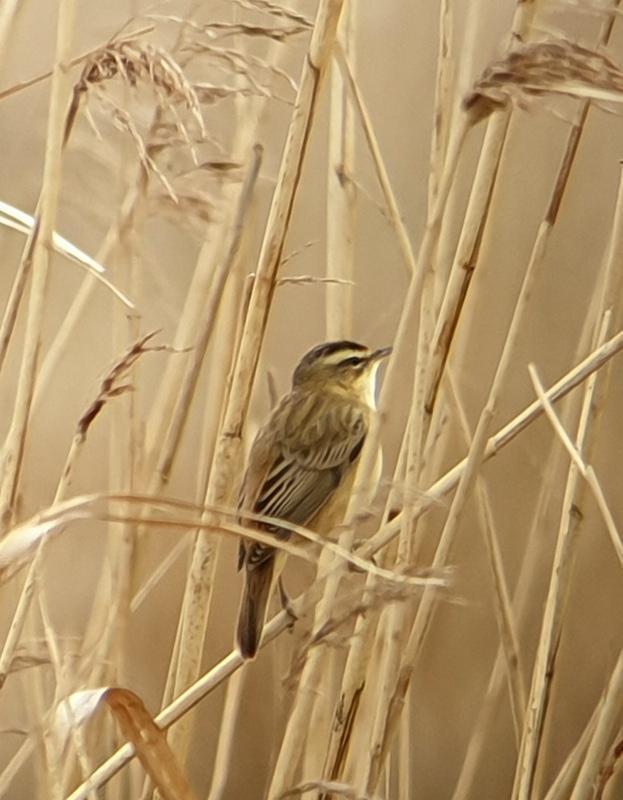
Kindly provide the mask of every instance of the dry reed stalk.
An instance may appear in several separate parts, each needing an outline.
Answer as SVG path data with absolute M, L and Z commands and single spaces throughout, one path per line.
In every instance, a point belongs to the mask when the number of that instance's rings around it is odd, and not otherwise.
M 556 778 L 545 795 L 543 800 L 565 800 L 570 797 L 587 750 L 594 733 L 597 713 L 602 704 L 598 704 L 582 733 L 561 768 Z
M 352 316 L 354 287 L 355 225 L 357 191 L 352 179 L 355 167 L 355 137 L 353 112 L 342 75 L 334 61 L 331 69 L 330 112 L 328 154 L 326 236 L 326 275 L 328 279 L 347 283 L 329 283 L 326 288 L 326 340 L 352 339 Z M 339 38 L 353 65 L 356 65 L 356 6 L 348 2 L 343 12 L 340 27 Z
M 256 143 L 256 131 L 264 106 L 264 101 L 258 101 L 242 121 L 243 109 L 238 109 L 238 115 L 241 120 L 233 147 L 233 156 L 240 162 L 253 165 L 247 173 L 247 181 L 240 187 L 229 185 L 223 189 L 223 203 L 228 208 L 237 208 L 228 224 L 219 228 L 219 235 L 205 242 L 200 252 L 186 298 L 174 340 L 175 347 L 182 349 L 197 341 L 202 345 L 209 340 L 212 327 L 212 317 L 218 305 L 227 273 L 220 269 L 214 293 L 211 288 L 215 263 L 227 262 L 227 266 L 231 268 L 240 240 L 240 233 L 237 229 L 250 200 L 255 167 L 259 170 L 261 156 Z M 147 424 L 146 439 L 147 458 L 145 468 L 145 475 L 151 475 L 157 466 L 163 442 L 168 438 L 172 415 L 179 412 L 179 393 L 180 385 L 192 387 L 197 367 L 188 367 L 182 362 L 168 364 L 164 377 L 151 410 Z M 212 312 L 211 317 L 206 318 L 205 311 L 206 300 Z M 190 354 L 188 361 L 197 362 L 197 357 Z M 241 202 L 240 195 L 241 190 L 245 197 L 245 203 Z
M 211 467 L 214 460 L 215 441 L 221 422 L 220 418 L 215 419 L 213 409 L 223 410 L 228 403 L 230 386 L 230 365 L 235 362 L 253 283 L 249 275 L 240 292 L 240 276 L 233 275 L 225 287 L 217 324 L 220 335 L 214 342 L 213 363 L 218 366 L 219 373 L 213 366 L 210 375 L 212 403 L 208 394 L 204 419 L 204 432 L 200 466 L 197 472 L 197 484 L 195 490 L 196 501 L 199 505 L 206 496 Z M 240 709 L 239 694 L 241 687 L 235 682 L 227 685 L 225 702 L 217 745 L 217 752 L 213 774 L 212 785 L 217 794 L 225 785 L 224 774 L 232 758 L 235 741 L 233 734 L 238 723 L 238 713 Z M 169 671 L 161 705 L 166 705 L 173 699 L 175 692 L 175 682 L 180 652 L 179 646 L 182 627 L 180 618 L 176 631 L 174 651 L 170 661 Z M 222 552 L 220 548 L 215 555 L 214 566 L 216 571 Z M 230 569 L 231 565 L 226 563 L 224 569 Z
M 589 800 L 595 796 L 595 788 L 601 767 L 612 741 L 612 735 L 620 715 L 620 699 L 623 692 L 623 653 L 620 653 L 604 694 L 597 715 L 595 727 L 576 782 L 569 800 Z
M 545 558 L 543 538 L 538 536 L 543 524 L 558 476 L 563 457 L 563 451 L 552 442 L 550 454 L 545 463 L 544 475 L 547 476 L 540 489 L 526 542 L 525 556 L 522 562 L 513 599 L 513 611 L 520 630 L 524 628 L 533 598 L 533 578 L 537 571 L 539 565 Z M 478 766 L 483 758 L 487 732 L 491 726 L 503 698 L 503 689 L 507 682 L 507 669 L 501 643 L 495 658 L 494 665 L 490 675 L 485 696 L 463 761 L 461 770 L 451 800 L 467 800 L 472 794 Z M 570 411 L 573 403 L 569 402 L 565 411 Z
M 12 285 L 0 328 L 0 366 L 3 364 L 16 321 L 18 312 L 32 264 L 32 253 L 30 253 L 32 238 L 38 236 L 35 224 L 30 229 L 30 235 L 26 247 L 29 256 L 21 260 Z M 65 59 L 63 63 L 63 68 L 68 74 L 69 68 L 88 58 L 93 57 L 103 49 L 101 47 L 71 60 Z M 106 285 L 125 302 L 132 306 L 125 296 L 104 278 L 99 276 L 98 280 Z M 25 88 L 52 76 L 54 72 L 48 72 L 36 79 L 19 86 Z M 52 230 L 51 239 L 52 244 L 60 244 L 64 241 Z M 154 26 L 150 26 L 134 33 L 134 37 L 152 30 Z M 63 146 L 67 143 L 68 122 L 66 118 Z M 86 278 L 82 288 L 88 285 L 92 291 L 96 287 Z M 60 351 L 61 340 L 65 341 L 59 332 L 57 349 L 56 353 Z M 121 46 L 125 39 L 120 38 L 116 45 Z M 67 329 L 69 321 L 65 320 L 63 328 Z M 11 92 L 0 93 L 0 99 Z M 41 385 L 45 382 L 38 378 L 37 384 Z M 45 362 L 51 362 L 51 352 Z M 86 295 L 81 301 L 86 304 Z M 42 375 L 47 378 L 49 372 Z M 32 402 L 33 408 L 35 403 L 33 398 Z M 99 258 L 100 262 L 105 259 Z
M 474 182 L 472 192 L 443 303 L 437 322 L 432 348 L 434 355 L 429 372 L 426 403 L 429 414 L 434 404 L 442 374 L 475 267 L 497 173 L 510 118 L 510 108 L 505 108 L 502 114 L 495 115 L 488 123 L 487 136 Z M 577 111 L 574 123 L 568 135 L 564 153 L 545 219 L 555 223 L 573 162 L 582 136 L 589 108 L 589 101 L 583 101 Z M 600 46 L 607 46 L 611 36 L 614 22 L 614 15 L 607 15 L 602 24 L 598 40 Z M 509 75 L 521 82 L 521 75 L 512 70 Z M 617 9 L 621 0 L 613 0 L 612 7 Z
M 377 623 L 376 640 L 367 664 L 365 683 L 372 695 L 371 721 L 365 738 L 369 741 L 377 741 L 383 730 L 385 718 L 378 712 L 391 697 L 400 666 L 405 633 L 413 619 L 413 604 L 395 602 L 384 605 Z M 421 396 L 417 393 L 419 373 L 416 369 L 411 410 L 406 438 L 406 465 L 401 516 L 402 520 L 396 551 L 392 559 L 396 569 L 413 567 L 412 546 L 413 531 L 412 512 L 415 507 L 414 478 L 421 477 L 420 440 L 418 427 Z M 351 747 L 344 771 L 345 778 L 359 787 L 362 773 L 361 752 L 356 747 Z M 365 715 L 359 710 L 358 723 L 361 729 L 365 724 Z M 420 341 L 424 332 L 422 324 L 420 329 Z M 391 768 L 386 764 L 388 776 Z M 424 318 L 423 313 L 420 318 L 421 323 Z
M 544 723 L 554 673 L 556 657 L 562 631 L 565 601 L 570 581 L 577 526 L 582 516 L 576 505 L 576 494 L 580 470 L 576 461 L 571 459 L 562 507 L 556 548 L 533 673 L 526 718 L 513 789 L 513 798 L 529 799 L 532 790 L 542 739 Z M 597 376 L 592 376 L 586 387 L 575 445 L 579 451 L 583 450 L 591 418 L 591 407 Z M 549 417 L 548 405 L 535 372 L 532 368 L 530 376 Z M 602 332 L 605 334 L 606 317 Z
M 426 479 L 423 449 L 424 445 L 424 399 L 423 392 L 425 372 L 430 356 L 430 345 L 434 323 L 434 297 L 441 282 L 435 261 L 440 249 L 437 242 L 435 256 L 431 257 L 430 271 L 424 277 L 420 307 L 419 328 L 410 414 L 403 441 L 407 451 L 402 502 L 402 524 L 395 559 L 397 568 L 407 568 L 416 563 L 414 540 L 414 526 L 412 517 L 417 489 Z M 384 723 L 382 709 L 385 701 L 389 699 L 400 667 L 402 642 L 406 631 L 412 623 L 415 610 L 409 603 L 390 603 L 382 610 L 378 621 L 375 647 L 369 661 L 365 680 L 368 688 L 374 687 L 373 710 L 368 734 L 363 734 L 364 723 L 359 720 L 362 735 L 375 741 L 381 736 Z M 429 176 L 429 215 L 434 213 L 447 150 L 449 125 L 452 109 L 451 105 L 449 65 L 450 58 L 449 45 L 451 14 L 448 4 L 442 3 L 440 7 L 439 43 L 433 133 L 431 145 L 431 168 Z M 357 765 L 356 747 L 349 751 L 351 766 L 345 765 L 347 777 L 356 774 L 355 783 L 361 785 L 361 764 Z M 408 796 L 411 772 L 406 756 L 399 777 L 402 795 Z M 410 741 L 411 719 L 404 715 L 400 733 Z M 409 747 L 406 742 L 398 741 L 399 754 Z M 389 781 L 392 770 L 388 764 L 385 778 Z M 362 704 L 365 708 L 365 695 Z
M 33 400 L 33 409 L 37 408 L 44 396 L 50 380 L 56 370 L 59 361 L 65 351 L 78 323 L 86 309 L 97 284 L 92 275 L 86 275 L 82 282 L 44 358 L 36 382 Z M 139 166 L 135 179 L 135 184 L 127 193 L 121 204 L 121 209 L 118 218 L 109 229 L 96 255 L 96 260 L 104 263 L 109 260 L 122 238 L 122 234 L 129 226 L 136 213 L 137 206 L 146 190 L 145 172 Z
M 371 480 L 374 470 L 380 435 L 380 428 L 400 380 L 400 367 L 404 368 L 403 362 L 409 336 L 417 325 L 420 303 L 425 279 L 430 269 L 441 227 L 444 210 L 446 206 L 460 152 L 467 132 L 467 126 L 461 125 L 458 129 L 454 129 L 449 143 L 446 167 L 443 173 L 435 206 L 431 211 L 416 261 L 400 318 L 393 353 L 388 366 L 379 404 L 379 413 L 366 438 L 354 487 L 346 516 L 347 527 L 356 516 L 356 509 L 362 505 L 366 505 L 376 488 L 375 482 Z M 337 590 L 337 580 L 331 584 L 333 593 Z M 317 674 L 320 662 L 316 661 L 315 665 Z
M 440 311 L 438 315 L 431 345 L 431 359 L 428 368 L 425 407 L 427 415 L 425 422 L 427 428 L 435 402 L 439 383 L 460 314 L 473 273 L 477 265 L 482 239 L 488 218 L 492 195 L 498 175 L 500 162 L 510 122 L 510 112 L 505 112 L 494 116 L 489 120 L 456 251 L 452 264 Z
M 43 174 L 38 209 L 38 222 L 29 238 L 18 269 L 18 276 L 27 274 L 31 264 L 32 282 L 29 299 L 25 338 L 11 425 L 3 449 L 3 484 L 0 493 L 0 505 L 4 525 L 14 513 L 14 504 L 20 478 L 22 460 L 30 415 L 33 390 L 36 373 L 45 302 L 49 256 L 53 238 L 61 179 L 62 129 L 63 107 L 69 84 L 64 71 L 64 63 L 69 56 L 76 9 L 73 0 L 64 0 L 58 8 L 55 60 L 51 85 Z M 58 761 L 53 742 L 44 730 L 44 750 L 51 797 L 60 796 L 60 776 L 56 767 Z M 33 681 L 32 691 L 41 712 L 45 710 L 44 696 L 40 680 Z
M 247 673 L 246 669 L 241 669 L 232 675 L 228 682 L 219 735 L 218 746 L 216 752 L 208 796 L 208 800 L 220 800 L 224 797 L 230 772 L 239 720 L 239 715 L 244 687 L 244 680 Z
M 22 261 L 32 260 L 32 284 L 29 299 L 25 338 L 20 371 L 10 428 L 3 449 L 3 478 L 0 493 L 0 511 L 4 524 L 13 515 L 15 499 L 19 481 L 37 366 L 45 299 L 50 250 L 54 229 L 61 180 L 62 122 L 69 82 L 63 66 L 69 56 L 75 11 L 75 3 L 71 0 L 63 0 L 59 6 L 55 63 L 51 84 L 43 176 L 39 204 L 39 224 L 22 257 Z
M 339 731 L 352 725 L 352 714 L 356 713 L 360 695 L 364 682 L 356 667 L 350 672 L 346 669 L 345 680 L 350 679 L 350 683 L 345 683 L 345 688 L 340 697 L 340 704 L 337 710 L 335 720 L 341 720 L 335 731 L 338 735 L 331 740 L 336 756 L 326 764 L 336 764 L 335 758 L 342 759 L 344 754 L 339 750 L 335 750 L 341 738 Z M 453 489 L 457 484 L 466 464 L 465 459 L 429 487 L 418 502 L 414 515 L 415 519 L 419 517 L 437 500 Z M 489 440 L 486 450 L 487 457 L 494 455 L 500 445 L 504 446 L 522 430 L 528 420 L 533 421 L 533 414 L 538 411 L 538 402 L 535 402 Z M 400 518 L 386 525 L 373 536 L 359 551 L 368 557 L 384 547 L 395 537 L 400 529 Z M 564 380 L 551 388 L 548 394 L 551 400 L 554 396 L 559 397 Z M 576 377 L 584 373 L 584 365 L 572 371 Z M 361 669 L 361 664 L 355 657 L 352 663 Z M 582 363 L 586 365 L 591 359 L 585 359 Z M 621 344 L 623 346 L 623 334 L 620 334 Z M 331 777 L 337 777 L 336 773 L 330 772 Z M 348 715 L 344 716 L 345 709 L 349 710 Z M 351 654 L 355 651 L 351 647 Z
M 336 780 L 341 776 L 347 754 L 351 744 L 351 737 L 366 679 L 366 667 L 374 641 L 375 632 L 378 628 L 378 615 L 369 612 L 357 615 L 343 671 L 338 699 L 336 703 L 330 732 L 326 746 L 322 776 L 328 780 Z M 390 489 L 383 516 L 384 522 L 389 518 L 391 510 L 399 502 L 408 452 L 408 439 L 404 436 L 401 446 L 395 471 L 395 481 Z M 363 608 L 378 589 L 378 581 L 372 576 L 368 576 L 361 594 L 361 604 Z M 383 563 L 390 563 L 395 554 L 388 548 L 379 555 Z M 327 798 L 323 795 L 322 800 Z
M 131 608 L 132 587 L 138 531 L 134 524 L 122 524 L 120 531 L 109 525 L 108 561 L 110 565 L 111 596 L 108 632 L 104 639 L 111 641 L 107 651 L 100 650 L 102 663 L 109 662 L 108 674 L 111 679 L 103 681 L 105 685 L 127 685 L 127 655 Z M 144 457 L 143 442 L 135 392 L 131 392 L 111 409 L 111 438 L 109 453 L 108 488 L 133 492 L 138 490 L 138 473 Z M 143 214 L 135 214 L 133 230 L 123 237 L 116 252 L 114 267 L 119 280 L 136 296 L 140 296 L 138 252 L 144 230 L 145 210 L 144 204 L 141 208 Z M 138 315 L 122 315 L 117 308 L 112 313 L 111 343 L 116 353 L 128 342 L 140 343 L 129 348 L 129 353 L 140 352 L 145 343 L 145 337 L 139 339 L 141 321 Z M 120 176 L 125 186 L 133 184 L 131 145 L 128 141 L 123 150 L 120 162 Z M 141 386 L 138 356 L 129 360 L 125 367 L 129 386 Z M 128 105 L 130 98 L 129 85 L 123 87 L 124 105 Z
M 512 716 L 517 744 L 521 741 L 526 703 L 526 691 L 517 628 L 517 622 L 514 614 L 500 549 L 499 538 L 495 525 L 491 503 L 486 482 L 481 474 L 476 480 L 477 510 L 487 552 L 493 587 L 493 604 L 500 641 L 504 658 Z M 468 420 L 455 383 L 451 375 L 448 375 L 448 387 L 467 447 L 472 439 Z
M 244 663 L 238 652 L 232 652 L 158 715 L 157 721 L 162 727 L 170 725 L 240 667 Z M 546 396 L 552 403 L 563 397 L 606 363 L 609 359 L 623 348 L 623 331 L 594 351 L 548 390 Z M 103 764 L 82 784 L 66 800 L 83 800 L 89 791 L 102 785 L 121 769 L 133 756 L 132 747 L 125 745 Z M 528 425 L 544 412 L 540 401 L 535 401 L 500 430 L 489 441 L 486 452 L 490 458 L 506 445 Z M 358 548 L 357 553 L 367 558 L 388 544 L 400 530 L 400 519 L 387 523 L 366 543 Z M 427 508 L 435 500 L 454 488 L 465 464 L 464 460 L 455 466 L 427 490 L 426 499 L 422 501 L 422 509 Z M 293 612 L 300 616 L 317 602 L 322 593 L 322 582 L 319 581 L 292 603 Z M 266 625 L 262 646 L 266 645 L 289 627 L 290 615 L 283 610 Z
M 539 236 L 524 278 L 502 354 L 499 360 L 486 405 L 480 415 L 472 443 L 462 471 L 446 522 L 439 540 L 433 561 L 433 568 L 439 568 L 445 565 L 467 499 L 475 481 L 478 471 L 486 452 L 488 437 L 500 388 L 504 382 L 514 354 L 519 334 L 520 325 L 535 277 L 536 267 L 543 263 L 543 248 L 548 227 L 546 223 L 542 223 Z M 416 658 L 421 651 L 421 644 L 428 630 L 435 603 L 435 599 L 430 591 L 424 591 L 403 657 L 401 673 L 395 683 L 395 688 L 390 704 L 379 704 L 377 714 L 382 715 L 385 720 L 383 736 L 371 743 L 368 773 L 366 780 L 366 791 L 373 791 L 379 779 L 382 762 L 401 711 L 403 698 L 410 682 Z
M 149 334 L 135 344 L 117 363 L 103 381 L 96 399 L 85 412 L 78 423 L 76 433 L 72 440 L 55 494 L 54 503 L 58 503 L 66 497 L 74 467 L 86 438 L 87 431 L 104 404 L 128 388 L 123 385 L 119 386 L 118 382 L 128 367 L 146 350 L 145 345 L 154 334 Z M 36 582 L 42 566 L 46 543 L 42 542 L 30 566 L 22 587 L 12 621 L 0 655 L 0 688 L 4 683 L 17 646 L 22 636 L 22 632 L 26 617 L 36 586 Z
M 321 0 L 301 77 L 260 252 L 254 285 L 232 381 L 229 400 L 225 411 L 214 458 L 214 464 L 206 497 L 207 504 L 221 504 L 230 501 L 239 465 L 242 433 L 276 279 L 298 185 L 321 83 L 333 48 L 342 0 Z M 197 538 L 184 600 L 184 616 L 180 647 L 184 662 L 178 672 L 178 690 L 190 683 L 197 677 L 205 632 L 205 614 L 210 591 L 213 566 L 211 556 L 212 536 L 202 531 Z
M 205 301 L 203 310 L 204 318 L 186 366 L 185 372 L 177 395 L 167 431 L 163 440 L 159 445 L 159 451 L 153 490 L 155 494 L 168 481 L 187 418 L 188 411 L 194 395 L 201 368 L 215 325 L 218 310 L 227 281 L 238 257 L 242 240 L 244 227 L 252 200 L 261 164 L 263 148 L 254 144 L 243 183 L 236 202 L 224 257 L 220 260 L 211 277 L 210 291 Z
M 439 178 L 442 173 L 448 145 L 448 137 L 452 119 L 453 101 L 453 87 L 455 68 L 453 57 L 453 34 L 454 30 L 453 9 L 449 0 L 441 0 L 439 7 L 439 25 L 437 57 L 437 68 L 435 84 L 435 105 L 433 113 L 433 129 L 431 146 L 428 197 L 428 207 L 433 209 L 438 190 Z
M 23 743 L 9 761 L 0 776 L 0 797 L 5 797 L 13 781 L 23 767 L 34 751 L 35 745 L 32 737 L 28 737 Z M 85 797 L 89 797 L 88 793 Z
M 338 777 L 343 766 L 364 683 L 365 662 L 374 625 L 377 625 L 377 641 L 375 647 L 379 649 L 386 668 L 379 670 L 381 677 L 367 676 L 368 685 L 380 686 L 388 684 L 387 671 L 392 663 L 397 663 L 399 634 L 404 626 L 408 611 L 405 603 L 394 603 L 382 611 L 379 621 L 358 617 L 343 676 L 342 685 L 325 756 L 324 775 L 334 779 Z M 420 405 L 418 387 L 421 383 L 420 369 L 425 360 L 432 309 L 430 301 L 432 276 L 427 273 L 421 286 L 423 311 L 421 317 L 414 393 L 415 405 L 412 409 L 407 428 L 412 433 L 403 439 L 402 452 L 408 439 L 410 466 L 407 471 L 411 477 L 406 479 L 406 495 L 403 500 L 404 522 L 398 547 L 399 564 L 411 564 L 411 528 L 407 508 L 413 482 L 420 475 L 421 441 L 418 409 Z M 416 266 L 409 239 L 392 190 L 379 146 L 371 125 L 370 117 L 344 54 L 340 52 L 340 65 L 343 73 L 347 75 L 351 93 L 359 114 L 385 200 L 388 216 L 396 233 L 408 268 L 412 274 Z M 431 194 L 430 223 L 434 224 L 435 203 L 437 199 L 437 181 L 441 178 L 442 158 L 445 154 L 449 109 L 443 107 L 447 100 L 447 58 L 445 27 L 449 19 L 448 8 L 442 9 L 440 31 L 442 45 L 438 59 L 438 91 L 436 99 L 435 126 L 436 135 L 432 150 L 437 154 L 437 173 L 434 177 L 434 190 Z M 401 468 L 397 467 L 396 475 L 401 479 Z M 390 633 L 381 634 L 387 627 Z M 454 158 L 458 151 L 455 144 Z M 435 247 L 433 242 L 430 258 Z
M 520 325 L 535 278 L 543 263 L 546 244 L 557 215 L 573 161 L 577 142 L 572 135 L 571 142 L 561 168 L 546 217 L 540 227 L 504 346 L 489 393 L 489 397 L 479 419 L 469 454 L 466 468 L 461 477 L 438 546 L 433 565 L 440 566 L 444 563 L 462 515 L 466 501 L 471 492 L 485 448 L 497 402 L 497 398 L 513 360 L 520 329 Z M 421 643 L 429 624 L 433 608 L 433 597 L 425 591 L 407 647 L 401 676 L 395 683 L 396 689 L 390 705 L 380 698 L 377 707 L 377 717 L 385 720 L 384 733 L 372 741 L 369 752 L 369 772 L 364 784 L 367 791 L 372 791 L 378 783 L 383 756 L 387 751 L 388 739 L 400 713 L 402 698 L 409 684 L 412 667 L 409 662 L 420 651 Z M 581 109 L 578 128 L 580 132 L 588 109 Z M 515 694 L 515 707 L 521 695 Z M 384 727 L 379 723 L 378 730 Z
M 246 177 L 240 189 L 228 187 L 223 196 L 232 207 L 230 223 L 222 229 L 221 241 L 206 244 L 202 249 L 193 278 L 193 284 L 206 287 L 211 314 L 205 318 L 205 301 L 190 288 L 177 336 L 197 335 L 199 353 L 195 352 L 189 361 L 187 369 L 174 380 L 175 372 L 171 369 L 160 393 L 160 404 L 153 410 L 160 409 L 162 416 L 152 415 L 158 422 L 164 443 L 151 486 L 155 492 L 164 485 L 178 445 L 205 352 L 216 324 L 217 311 L 221 311 L 223 295 L 238 259 L 243 237 L 243 226 L 248 216 L 261 163 L 262 148 L 253 142 L 265 102 L 257 103 L 254 110 L 242 123 L 242 107 L 237 108 L 241 122 L 233 154 L 247 154 L 243 159 L 248 163 Z M 199 662 L 207 629 L 215 573 L 220 551 L 220 542 L 200 532 L 195 539 L 190 573 L 187 581 L 176 632 L 177 656 L 169 664 L 165 695 L 175 696 L 199 675 Z M 215 465 L 216 437 L 220 434 L 225 409 L 229 407 L 230 384 L 221 395 L 221 404 L 214 406 L 211 441 L 212 459 L 206 466 L 205 475 L 210 474 Z M 171 745 L 182 761 L 190 742 L 191 720 L 185 720 L 171 735 Z M 226 327 L 231 328 L 232 324 L 243 322 L 249 306 L 244 298 L 240 309 L 229 303 Z M 222 380 L 236 359 L 240 340 L 237 334 L 235 347 L 229 350 L 220 370 Z M 202 485 L 201 500 L 208 502 L 211 487 L 207 481 Z M 224 266 L 215 275 L 212 265 L 213 258 Z M 187 615 L 192 613 L 196 617 L 193 623 Z M 168 426 L 173 413 L 173 425 Z
M 555 631 L 561 624 L 555 617 L 556 602 L 552 580 L 548 605 L 553 609 L 548 623 L 550 630 L 546 632 L 545 621 L 540 642 L 540 654 L 546 665 L 546 674 L 538 674 L 536 666 L 533 676 L 532 700 L 533 728 L 525 733 L 524 756 L 524 784 L 530 785 L 533 778 L 538 752 L 538 741 L 541 734 L 551 678 L 556 648 L 552 645 L 560 634 Z M 597 314 L 606 318 L 606 310 L 614 302 L 623 280 L 622 272 L 618 267 L 623 239 L 623 181 L 620 181 L 611 234 L 608 245 Z M 604 501 L 600 505 L 599 486 L 593 483 L 592 488 L 598 492 L 597 500 L 605 517 L 614 547 L 620 558 L 622 554 L 622 543 Z M 609 372 L 608 370 L 595 397 L 592 398 L 594 409 L 600 409 L 604 401 Z M 583 468 L 576 464 L 570 467 L 567 490 L 570 503 L 576 503 L 572 490 L 575 486 L 569 486 L 569 482 L 576 483 L 578 470 Z M 533 683 L 539 680 L 541 689 L 536 689 Z M 595 381 L 591 379 L 592 392 L 595 392 Z M 559 556 L 564 564 L 564 550 Z M 560 579 L 563 583 L 567 576 L 563 575 Z M 561 527 L 559 537 L 564 536 Z M 564 543 L 559 540 L 561 550 Z
M 327 279 L 335 282 L 326 284 L 326 340 L 349 339 L 353 336 L 353 306 L 355 267 L 355 224 L 357 192 L 353 179 L 355 172 L 355 136 L 354 113 L 347 86 L 334 58 L 331 67 L 329 119 L 326 235 L 327 239 L 326 262 Z M 323 678 L 315 698 L 308 696 L 313 702 L 305 727 L 314 734 L 307 737 L 303 751 L 301 768 L 303 776 L 317 777 L 323 761 L 323 744 L 330 731 L 330 709 L 333 703 L 336 684 L 339 679 L 337 654 L 330 648 L 318 656 L 324 660 Z M 352 2 L 346 4 L 341 14 L 336 45 L 342 47 L 356 65 L 356 7 Z M 313 624 L 313 630 L 322 630 L 327 620 L 320 617 L 320 608 Z M 349 548 L 353 544 L 347 532 L 339 537 L 340 546 Z M 322 564 L 318 567 L 324 571 L 326 567 Z M 299 682 L 305 680 L 304 673 Z
M 385 165 L 383 155 L 372 125 L 371 119 L 358 84 L 354 76 L 348 57 L 339 43 L 334 54 L 344 82 L 348 88 L 352 102 L 356 109 L 374 166 L 378 181 L 384 197 L 386 212 L 388 218 L 396 234 L 402 255 L 406 266 L 410 274 L 414 273 L 416 266 L 415 258 L 407 230 L 398 206 Z

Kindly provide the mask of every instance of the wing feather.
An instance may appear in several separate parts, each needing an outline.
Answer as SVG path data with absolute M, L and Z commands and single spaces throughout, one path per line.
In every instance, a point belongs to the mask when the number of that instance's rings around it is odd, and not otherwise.
M 331 498 L 348 470 L 359 455 L 368 429 L 367 407 L 344 398 L 328 397 L 318 393 L 300 392 L 287 396 L 277 408 L 266 427 L 260 431 L 252 447 L 241 494 L 240 507 L 303 526 L 307 524 Z M 246 544 L 241 543 L 240 563 L 252 568 L 266 561 L 272 554 L 273 548 L 256 542 Z M 262 525 L 262 529 L 269 530 L 282 540 L 288 538 L 289 532 L 277 526 Z

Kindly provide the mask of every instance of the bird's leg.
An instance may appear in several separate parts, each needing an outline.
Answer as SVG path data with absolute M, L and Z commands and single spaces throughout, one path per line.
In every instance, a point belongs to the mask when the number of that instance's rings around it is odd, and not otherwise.
M 295 626 L 294 625 L 298 618 L 292 607 L 291 601 L 284 587 L 281 575 L 278 579 L 278 587 L 280 599 L 283 608 L 291 619 L 288 625 L 291 632 Z

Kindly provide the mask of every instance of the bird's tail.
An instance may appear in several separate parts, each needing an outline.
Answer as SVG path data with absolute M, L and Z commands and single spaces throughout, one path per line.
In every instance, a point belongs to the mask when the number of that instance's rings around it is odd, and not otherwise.
M 270 596 L 274 570 L 274 559 L 272 558 L 265 562 L 245 571 L 245 581 L 239 613 L 236 639 L 238 647 L 243 658 L 248 659 L 254 658 L 259 646 L 267 612 L 268 601 Z

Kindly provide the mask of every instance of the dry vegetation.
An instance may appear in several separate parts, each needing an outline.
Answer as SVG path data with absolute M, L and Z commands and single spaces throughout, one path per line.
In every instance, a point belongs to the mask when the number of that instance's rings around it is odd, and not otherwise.
M 623 794 L 622 500 L 623 192 L 622 180 L 623 22 L 618 0 L 531 0 L 459 3 L 454 0 L 221 0 L 85 5 L 72 0 L 6 0 L 0 5 L 2 318 L 0 324 L 1 482 L 0 798 L 270 798 L 613 800 Z M 246 446 L 304 350 L 323 339 L 345 337 L 395 348 L 383 377 L 378 424 L 368 437 L 347 518 L 329 543 L 296 528 L 286 577 L 297 622 L 276 607 L 257 660 L 245 666 L 232 646 L 239 591 L 234 555 L 239 534 L 254 535 L 233 512 Z M 379 443 L 384 449 L 384 477 L 376 486 L 371 475 Z

